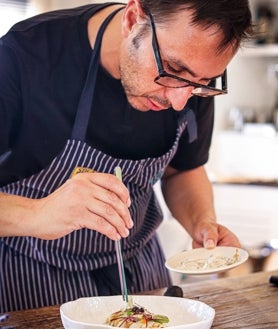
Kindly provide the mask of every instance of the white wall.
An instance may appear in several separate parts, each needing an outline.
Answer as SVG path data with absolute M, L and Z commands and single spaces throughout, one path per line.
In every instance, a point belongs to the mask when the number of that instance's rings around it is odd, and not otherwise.
M 272 57 L 259 57 L 255 58 L 251 57 L 242 57 L 240 52 L 232 61 L 228 67 L 228 95 L 215 97 L 216 105 L 216 128 L 221 130 L 226 129 L 228 124 L 229 112 L 232 107 L 237 107 L 243 111 L 254 111 L 257 117 L 260 117 L 259 113 L 266 112 L 269 116 L 274 106 L 275 100 L 275 90 L 277 85 L 275 80 L 270 77 L 268 73 L 271 65 L 278 63 L 278 58 Z
M 230 176 L 236 177 L 236 173 L 245 173 L 249 171 L 249 178 L 254 175 L 249 164 L 253 164 L 259 169 L 256 171 L 258 180 L 267 176 L 269 180 L 271 174 L 278 166 L 278 162 L 276 158 L 278 139 L 277 134 L 274 129 L 271 137 L 267 136 L 268 141 L 260 125 L 252 125 L 257 129 L 256 136 L 247 136 L 242 133 L 242 141 L 240 142 L 240 133 L 235 136 L 236 140 L 232 141 L 229 135 L 229 144 L 223 144 L 227 137 L 226 129 L 229 129 L 231 124 L 229 120 L 231 110 L 235 108 L 246 114 L 253 113 L 257 121 L 271 120 L 275 104 L 275 100 L 278 94 L 278 80 L 273 71 L 273 67 L 278 64 L 278 45 L 267 45 L 268 51 L 262 51 L 263 47 L 259 46 L 254 50 L 254 44 L 244 45 L 232 61 L 228 67 L 228 95 L 215 97 L 216 104 L 215 125 L 213 140 L 210 154 L 211 154 L 208 166 L 209 170 L 215 174 L 220 167 L 225 167 L 225 173 L 231 168 Z M 251 9 L 255 20 L 255 9 L 257 3 L 270 4 L 275 14 L 274 25 L 278 32 L 278 0 L 251 0 Z M 278 181 L 278 175 L 274 174 L 272 180 Z M 244 148 L 246 137 L 248 140 L 248 147 Z M 270 147 L 274 144 L 274 148 Z
M 228 86 L 229 94 L 226 96 L 216 97 L 216 129 L 227 129 L 227 121 L 230 109 L 235 106 L 245 109 L 251 109 L 258 113 L 265 111 L 269 113 L 273 108 L 275 101 L 275 88 L 277 88 L 277 82 L 269 76 L 269 69 L 272 64 L 278 64 L 278 56 L 260 56 L 256 57 L 252 56 L 248 57 L 242 55 L 251 47 L 255 45 L 243 45 L 243 49 L 239 51 L 228 67 Z M 250 0 L 253 17 L 255 20 L 255 8 L 258 3 L 266 3 L 271 4 L 271 6 L 276 13 L 276 18 L 273 25 L 278 26 L 278 0 Z

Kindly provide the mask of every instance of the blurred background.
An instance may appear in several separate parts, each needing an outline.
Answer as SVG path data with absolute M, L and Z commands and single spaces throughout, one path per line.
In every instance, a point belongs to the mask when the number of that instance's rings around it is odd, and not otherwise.
M 243 46 L 228 67 L 228 95 L 215 97 L 216 106 L 215 127 L 209 162 L 207 168 L 215 192 L 215 204 L 218 220 L 236 233 L 239 237 L 244 248 L 249 251 L 250 257 L 248 263 L 237 269 L 229 272 L 224 275 L 239 275 L 249 272 L 277 269 L 278 263 L 278 151 L 278 0 L 250 0 L 250 4 L 254 22 L 256 26 L 257 37 L 251 42 Z M 13 23 L 42 12 L 104 1 L 64 0 L 0 0 L 0 35 L 4 35 Z M 186 233 L 172 217 L 164 203 L 158 183 L 156 191 L 164 211 L 165 219 L 159 230 L 159 235 L 167 257 L 183 250 L 191 248 L 191 240 Z M 173 274 L 174 281 L 178 283 L 191 278 Z M 169 234 L 175 237 L 169 240 Z

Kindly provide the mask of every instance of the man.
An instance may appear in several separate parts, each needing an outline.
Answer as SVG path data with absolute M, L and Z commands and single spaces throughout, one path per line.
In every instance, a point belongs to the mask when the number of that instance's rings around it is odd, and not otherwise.
M 251 19 L 247 0 L 216 1 L 189 0 L 169 1 L 130 0 L 126 5 L 111 3 L 87 6 L 44 14 L 16 24 L 1 40 L 0 59 L 0 184 L 1 188 L 0 207 L 0 311 L 7 311 L 61 303 L 84 296 L 118 294 L 119 288 L 114 240 L 121 239 L 129 293 L 164 287 L 171 283 L 164 265 L 164 257 L 155 234 L 162 217 L 152 186 L 161 178 L 163 194 L 171 212 L 193 237 L 193 247 L 213 248 L 217 245 L 240 246 L 237 237 L 226 228 L 216 223 L 211 185 L 203 167 L 207 160 L 213 125 L 213 95 L 225 94 L 225 69 L 243 40 L 249 37 Z M 122 168 L 123 183 L 114 176 L 115 166 Z M 222 89 L 212 87 L 215 77 L 222 77 Z

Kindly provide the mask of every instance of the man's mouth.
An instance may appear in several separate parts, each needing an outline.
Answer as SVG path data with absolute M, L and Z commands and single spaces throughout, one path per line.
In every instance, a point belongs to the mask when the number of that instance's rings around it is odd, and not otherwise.
M 170 107 L 168 103 L 167 104 L 163 104 L 159 102 L 157 102 L 150 98 L 147 98 L 147 104 L 150 109 L 151 110 L 155 111 L 159 111 L 167 109 Z

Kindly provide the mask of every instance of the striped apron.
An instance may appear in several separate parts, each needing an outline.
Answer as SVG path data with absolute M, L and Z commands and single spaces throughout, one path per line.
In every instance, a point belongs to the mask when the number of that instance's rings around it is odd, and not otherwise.
M 113 173 L 116 166 L 120 166 L 122 170 L 124 183 L 130 191 L 131 199 L 131 205 L 130 210 L 134 223 L 129 236 L 121 240 L 129 293 L 133 293 L 165 287 L 171 283 L 168 273 L 164 265 L 164 257 L 155 232 L 162 219 L 162 213 L 152 187 L 160 178 L 176 152 L 178 141 L 190 118 L 191 112 L 186 110 L 185 115 L 180 115 L 177 127 L 176 138 L 170 150 L 160 157 L 135 160 L 129 160 L 114 158 L 86 144 L 85 138 L 95 86 L 101 41 L 103 33 L 109 21 L 116 12 L 105 20 L 98 33 L 95 47 L 93 51 L 87 79 L 82 93 L 71 138 L 67 142 L 62 152 L 42 171 L 29 177 L 2 187 L 0 191 L 11 194 L 33 198 L 42 198 L 53 192 L 69 178 L 76 167 L 90 168 L 98 172 Z M 96 231 L 85 229 L 79 229 L 62 238 L 48 241 L 32 237 L 6 237 L 0 239 L 0 312 L 40 307 L 62 303 L 82 297 L 88 296 L 120 294 L 120 284 L 117 269 L 117 260 L 114 247 L 115 242 Z

